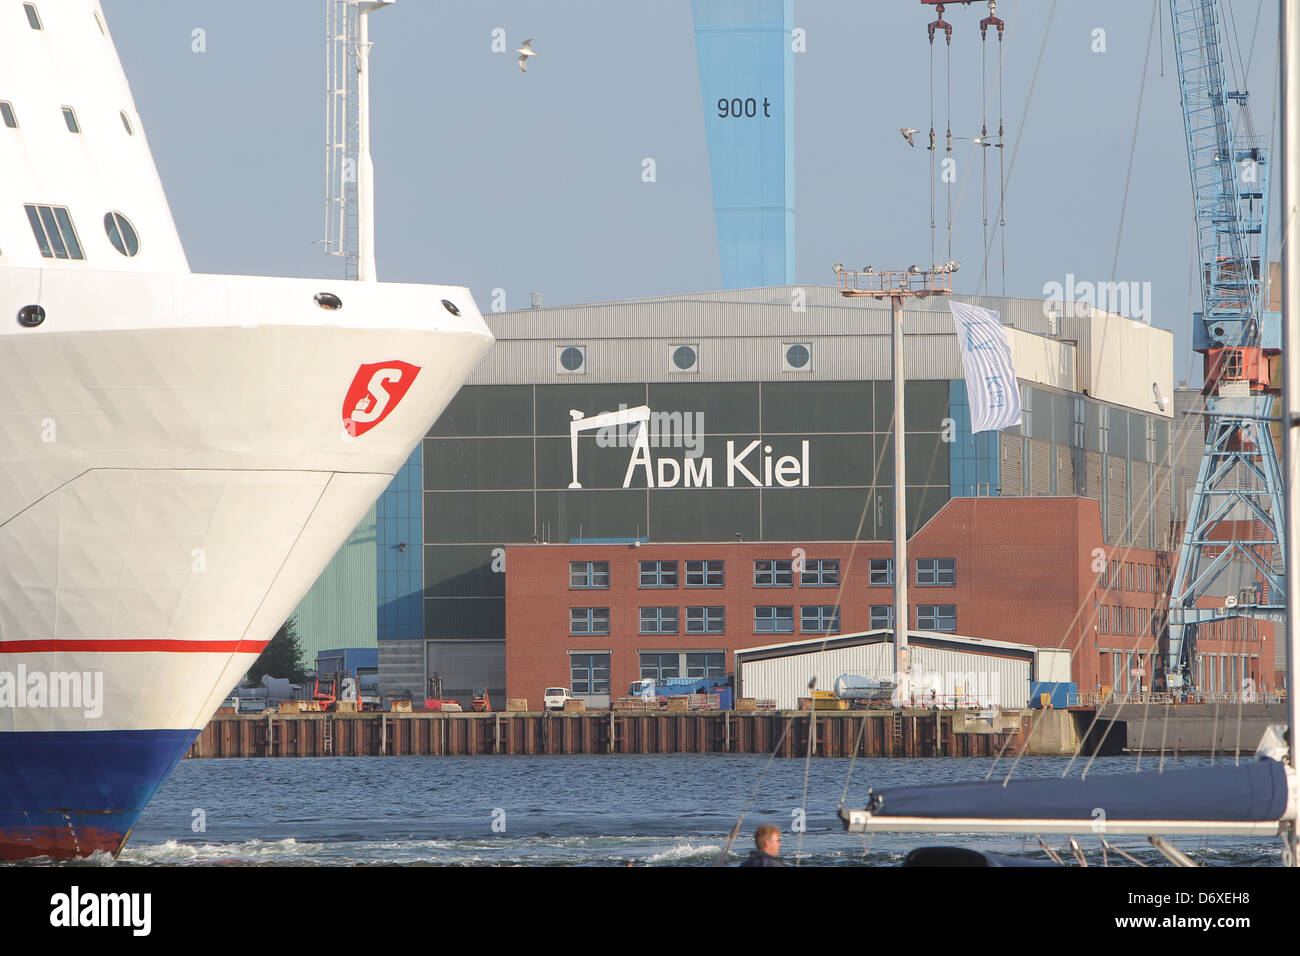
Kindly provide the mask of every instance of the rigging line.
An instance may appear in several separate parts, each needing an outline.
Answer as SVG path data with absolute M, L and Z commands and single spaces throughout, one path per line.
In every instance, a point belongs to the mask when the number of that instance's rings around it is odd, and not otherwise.
M 951 44 L 949 35 L 946 45 L 946 64 L 945 68 L 946 94 L 945 110 L 946 114 L 946 158 L 951 161 L 952 153 L 951 110 Z M 946 185 L 947 208 L 946 251 L 946 261 L 952 261 L 953 208 L 952 203 L 952 176 L 948 175 Z M 948 168 L 951 169 L 951 163 Z
M 1257 7 L 1255 22 L 1252 28 L 1251 42 L 1245 66 L 1245 70 L 1249 71 L 1253 61 L 1255 48 L 1258 37 L 1258 30 L 1261 17 L 1264 0 L 1259 0 Z
M 1034 91 L 1047 46 L 1047 42 L 1059 0 L 1053 0 L 1038 57 L 1032 77 L 1020 126 L 1017 132 L 1015 149 L 1013 151 L 1009 168 L 1003 177 L 1002 199 L 999 206 L 999 220 L 1004 221 L 1005 196 L 1010 176 L 1014 171 L 1015 163 L 1032 103 Z M 991 243 L 986 245 L 984 267 L 987 268 L 988 257 L 991 253 Z
M 1163 36 L 1163 5 L 1157 0 L 1157 5 L 1159 21 L 1159 35 L 1160 77 L 1164 78 L 1166 73 L 1165 69 Z M 1264 0 L 1260 0 L 1261 4 Z
M 864 714 L 860 719 L 859 731 L 852 750 L 850 763 L 840 800 L 839 807 L 843 807 L 845 804 L 853 770 L 853 760 L 861 748 L 861 744 L 865 734 L 865 728 L 868 717 Z
M 817 681 L 815 675 L 809 682 L 810 701 L 808 743 L 806 753 L 803 781 L 803 788 L 800 807 L 803 812 L 804 816 L 799 832 L 799 838 L 795 858 L 795 866 L 799 867 L 802 856 L 802 847 L 804 835 L 806 828 L 806 805 L 812 753 L 817 732 L 817 715 L 815 691 Z M 827 642 L 824 639 L 822 646 L 824 651 Z
M 987 185 L 988 171 L 986 142 L 987 138 L 987 115 L 988 109 L 987 74 L 987 31 L 983 31 L 981 38 L 981 105 L 982 109 L 981 124 L 982 197 L 982 240 L 986 245 L 989 240 L 988 227 L 988 194 Z M 984 291 L 986 282 L 986 270 L 981 270 L 979 290 Z
M 936 261 L 936 198 L 935 193 L 936 171 L 936 150 L 934 116 L 934 47 L 933 34 L 930 38 L 930 121 L 929 149 L 930 157 L 930 179 L 929 183 L 930 201 L 930 230 L 931 264 Z
M 960 184 L 954 211 L 954 216 L 960 214 L 964 198 L 967 180 L 963 179 Z M 1015 25 L 1021 8 L 1018 6 L 1012 13 L 1006 29 L 1009 33 Z M 999 71 L 1000 73 L 1005 56 L 1005 48 L 1002 44 L 1003 37 L 999 37 Z M 991 290 L 986 290 L 981 284 L 974 295 L 992 295 Z M 1004 134 L 1000 119 L 999 136 L 999 142 L 1003 142 Z M 986 250 L 991 250 L 993 242 L 991 235 L 985 245 Z M 1000 164 L 1004 159 L 1005 148 L 999 147 Z M 1001 194 L 1003 202 L 1005 198 L 1004 188 Z M 1005 276 L 1004 278 L 1003 294 L 1005 295 Z M 975 147 L 974 143 L 971 148 L 973 154 Z M 1000 114 L 1002 109 L 1000 100 L 999 110 Z M 987 267 L 987 258 L 983 266 Z
M 1006 254 L 1005 187 L 1004 107 L 1004 53 L 1002 32 L 999 30 L 998 88 L 999 110 L 998 146 L 1000 193 L 999 205 L 1000 213 L 998 226 L 1001 236 L 1002 295 L 1006 297 L 1007 285 Z
M 1121 206 L 1114 258 L 1111 273 L 1113 282 L 1116 277 L 1121 248 L 1127 205 L 1131 184 L 1146 83 L 1148 73 L 1152 41 L 1155 37 L 1156 17 L 1161 0 L 1153 0 L 1153 6 L 1138 98 L 1124 191 Z M 1104 348 L 1105 342 L 1104 329 L 1100 348 Z
M 1087 774 L 1101 750 L 1100 745 L 1094 752 L 1082 770 L 1080 779 L 1086 779 Z M 1115 714 L 1112 718 L 1106 732 L 1108 735 L 1122 710 L 1117 708 Z M 1150 702 L 1149 695 L 1142 719 L 1144 729 L 1148 717 Z M 1140 657 L 1143 649 L 1140 642 L 1131 649 L 1135 657 Z M 1153 647 L 1158 651 L 1158 641 L 1152 636 Z M 1138 772 L 1140 772 L 1141 751 L 1139 752 L 1138 765 Z M 1128 655 L 1127 651 L 1125 654 L 1127 664 Z M 1128 694 L 1126 692 L 1125 697 L 1127 701 Z M 1100 715 L 1100 709 L 1096 712 Z M 1072 765 L 1074 758 L 1071 758 Z
M 758 780 L 733 828 L 714 862 L 714 866 L 722 866 L 726 857 L 730 850 L 748 812 L 761 786 L 763 781 L 783 743 L 789 728 L 789 719 L 787 718 L 780 735 Z

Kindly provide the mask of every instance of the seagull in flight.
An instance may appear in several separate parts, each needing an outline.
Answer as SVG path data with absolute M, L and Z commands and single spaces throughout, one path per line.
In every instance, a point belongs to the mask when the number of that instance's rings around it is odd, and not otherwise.
M 526 66 L 528 58 L 538 55 L 531 47 L 531 39 L 527 39 L 524 43 L 522 47 L 513 52 L 520 53 L 518 63 L 521 71 L 526 73 Z
M 908 145 L 914 148 L 915 144 L 911 137 L 920 130 L 913 128 L 903 128 L 899 130 L 904 139 L 907 141 Z

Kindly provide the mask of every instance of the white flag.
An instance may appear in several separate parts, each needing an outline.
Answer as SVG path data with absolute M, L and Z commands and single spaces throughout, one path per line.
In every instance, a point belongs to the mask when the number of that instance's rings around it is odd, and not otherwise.
M 1020 424 L 1022 419 L 1017 381 L 1005 332 L 996 312 L 950 300 L 950 304 L 961 349 L 969 402 L 972 434 L 982 431 L 1000 429 Z

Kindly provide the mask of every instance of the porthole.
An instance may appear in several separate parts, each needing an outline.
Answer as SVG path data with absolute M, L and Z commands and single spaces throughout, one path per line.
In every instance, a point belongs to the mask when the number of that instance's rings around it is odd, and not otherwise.
M 24 3 L 23 6 L 31 29 L 36 30 L 42 30 L 43 28 L 36 8 L 33 3 Z
M 128 135 L 133 135 L 133 129 L 129 119 L 125 111 L 120 111 L 119 115 L 124 128 Z
M 18 124 L 11 103 L 7 101 L 0 101 L 0 119 L 7 128 L 18 128 Z
M 128 257 L 134 257 L 139 252 L 139 244 L 138 237 L 131 223 L 121 214 L 117 212 L 108 212 L 104 218 L 104 227 L 111 243 L 118 252 Z
M 677 345 L 671 350 L 672 371 L 679 372 L 686 372 L 695 371 L 698 366 L 698 351 L 694 345 Z
M 785 347 L 784 358 L 786 370 L 801 371 L 811 370 L 811 349 L 805 344 L 792 344 Z
M 74 109 L 64 105 L 62 112 L 65 123 L 69 131 L 73 133 L 79 133 L 81 132 L 77 118 Z
M 95 21 L 101 35 L 107 36 L 107 32 L 103 21 L 98 11 L 93 12 Z
M 341 309 L 342 305 L 341 299 L 336 294 L 325 292 L 315 294 L 314 299 L 321 308 L 328 310 L 336 310 Z
M 460 310 L 454 303 L 444 298 L 441 303 L 448 312 L 454 316 L 460 316 Z
M 45 320 L 46 314 L 45 310 L 39 305 L 34 304 L 25 306 L 18 311 L 18 320 L 21 325 L 28 328 L 33 328 L 39 326 Z
M 585 348 L 578 346 L 570 346 L 559 349 L 558 360 L 561 373 L 573 374 L 583 372 L 585 364 Z

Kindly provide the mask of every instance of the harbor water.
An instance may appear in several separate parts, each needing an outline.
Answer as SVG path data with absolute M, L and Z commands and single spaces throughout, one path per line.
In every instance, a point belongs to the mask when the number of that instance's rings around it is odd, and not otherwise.
M 1033 835 L 858 835 L 845 833 L 834 812 L 847 788 L 846 805 L 862 806 L 869 786 L 938 783 L 1006 775 L 1013 760 L 988 758 L 771 760 L 755 755 L 609 755 L 601 756 L 399 757 L 183 760 L 146 808 L 116 866 L 197 865 L 709 866 L 716 861 L 738 816 L 745 814 L 740 834 L 725 861 L 737 865 L 753 847 L 752 832 L 759 823 L 776 823 L 785 834 L 781 853 L 788 863 L 815 866 L 896 866 L 911 847 L 949 843 L 1045 860 Z M 1277 839 L 1199 837 L 1170 841 L 1207 866 L 1278 865 L 1281 845 Z M 1158 759 L 1127 757 L 1098 758 L 1087 773 L 1157 772 Z M 1067 759 L 1023 758 L 1014 770 L 1017 777 L 1061 775 Z M 1143 838 L 1111 837 L 1109 841 L 1147 863 L 1165 863 Z M 1091 866 L 1102 864 L 1099 836 L 1085 831 L 1077 836 Z M 1046 841 L 1073 865 L 1065 837 L 1046 837 Z M 1206 766 L 1210 757 L 1180 758 L 1178 766 Z M 101 854 L 90 865 L 114 865 Z M 1133 864 L 1109 854 L 1111 865 Z M 1083 770 L 1082 759 L 1071 768 L 1071 776 Z

